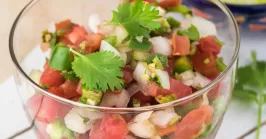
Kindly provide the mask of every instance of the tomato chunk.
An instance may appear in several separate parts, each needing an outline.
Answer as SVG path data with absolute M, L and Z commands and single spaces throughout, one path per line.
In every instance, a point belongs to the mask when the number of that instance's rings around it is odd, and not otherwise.
M 107 114 L 102 120 L 98 120 L 93 128 L 90 133 L 90 138 L 93 139 L 124 139 L 127 135 L 129 131 L 128 132 L 127 124 L 123 117 L 121 115 L 117 114 Z
M 208 105 L 205 105 L 193 110 L 186 115 L 181 122 L 177 124 L 177 129 L 175 133 L 175 135 L 177 138 L 186 139 L 194 139 L 198 137 L 205 123 L 206 126 L 210 125 L 213 119 L 213 114 L 214 112 L 212 107 Z
M 216 78 L 220 73 L 220 72 L 217 67 L 215 56 L 211 53 L 205 53 L 207 52 L 202 53 L 198 51 L 197 50 L 196 54 L 191 57 L 191 60 L 194 67 L 196 71 L 201 73 L 207 77 L 211 79 Z
M 88 35 L 88 34 L 85 28 L 77 25 L 73 25 L 72 30 L 70 33 L 65 34 L 65 36 L 71 44 L 73 44 L 77 46 L 79 46 L 79 44 L 85 40 L 87 35 Z
M 172 93 L 170 90 L 159 87 L 160 86 L 156 83 L 154 82 L 152 83 L 147 85 L 145 90 L 147 94 L 149 94 L 151 96 L 155 97 L 161 95 L 168 95 Z
M 177 126 L 178 125 L 175 124 L 171 125 L 165 128 L 161 128 L 157 129 L 159 136 L 164 136 L 172 133 L 176 131 L 177 130 Z
M 199 45 L 197 45 L 198 50 L 202 53 L 211 53 L 215 55 L 218 55 L 220 53 L 222 45 L 221 47 L 221 44 L 218 43 L 216 36 L 208 36 L 199 40 Z
M 177 98 L 182 98 L 187 96 L 191 94 L 192 94 L 192 88 L 188 86 L 183 84 L 181 81 L 173 79 L 172 77 L 170 80 L 170 91 L 175 94 Z
M 65 83 L 60 86 L 63 90 L 64 94 L 64 98 L 72 98 L 79 95 L 79 93 L 77 91 L 78 83 L 76 83 L 70 80 L 66 80 Z
M 133 70 L 131 68 L 127 67 L 123 67 L 122 69 L 123 73 L 123 79 L 126 84 L 131 83 L 129 82 L 133 81 Z
M 97 51 L 97 49 L 98 51 L 101 45 L 101 41 L 104 39 L 104 35 L 100 34 L 101 33 L 98 33 L 94 34 L 90 34 L 86 36 L 86 52 L 85 52 L 86 54 Z
M 62 21 L 58 23 L 56 23 L 56 30 L 60 30 L 64 29 L 65 30 L 70 28 L 72 24 L 71 22 L 72 21 L 68 19 L 63 21 Z
M 160 0 L 159 5 L 160 6 L 164 8 L 173 8 L 180 5 L 181 4 L 181 0 Z
M 48 90 L 50 93 L 51 93 L 61 97 L 64 97 L 64 90 L 60 87 L 53 87 Z
M 52 68 L 47 65 L 46 65 L 43 73 L 40 80 L 40 84 L 45 85 L 47 85 L 49 87 L 55 87 L 59 86 L 64 83 L 64 79 L 65 80 L 63 76 L 62 76 L 60 71 L 53 70 Z
M 153 98 L 152 96 L 147 96 L 145 95 L 140 91 L 138 92 L 131 97 L 139 100 L 144 103 L 146 103 L 150 102 Z
M 190 52 L 190 41 L 188 37 L 186 36 L 180 36 L 175 34 L 174 33 L 172 37 L 173 49 L 173 55 L 176 56 L 185 56 L 189 54 Z

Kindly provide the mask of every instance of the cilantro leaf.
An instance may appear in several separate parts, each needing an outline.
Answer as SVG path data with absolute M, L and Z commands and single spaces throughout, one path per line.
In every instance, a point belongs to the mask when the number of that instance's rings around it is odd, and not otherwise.
M 145 39 L 141 41 L 143 42 L 140 42 L 136 39 L 131 39 L 129 45 L 129 47 L 133 49 L 140 50 L 148 51 L 151 47 L 152 45 L 150 41 L 149 41 Z
M 168 60 L 167 56 L 164 55 L 159 53 L 154 53 L 156 54 L 149 55 L 146 60 L 146 61 L 148 64 L 153 63 L 153 61 L 157 56 L 160 61 L 163 67 L 168 67 Z
M 122 79 L 123 73 L 121 70 L 122 65 L 123 67 L 123 62 L 120 58 L 116 56 L 111 52 L 104 51 L 102 52 L 98 52 L 86 55 L 85 56 L 71 49 L 72 52 L 78 56 L 74 58 L 76 59 L 72 62 L 72 66 L 73 70 L 77 76 L 81 78 L 83 86 L 87 89 L 90 90 L 99 90 L 104 92 L 110 88 L 113 92 L 115 88 L 118 89 L 122 89 L 122 85 L 123 83 Z
M 135 0 L 135 1 L 131 3 L 132 2 L 127 1 L 123 3 L 118 6 L 117 11 L 113 11 L 113 17 L 110 23 L 114 24 L 118 24 L 123 26 L 125 28 L 129 35 L 131 44 L 131 48 L 135 48 L 139 50 L 148 50 L 152 47 L 150 42 L 145 40 L 145 41 L 137 43 L 136 41 L 136 37 L 140 36 L 149 39 L 151 31 L 155 30 L 160 28 L 161 26 L 160 22 L 155 19 L 160 19 L 159 12 L 159 11 L 150 4 L 142 1 L 143 0 Z M 140 48 L 140 46 L 138 45 L 136 44 L 142 44 L 141 47 L 145 48 Z
M 70 80 L 76 82 L 78 82 L 80 80 L 72 70 L 70 71 L 64 71 L 60 74 L 67 80 Z
M 70 53 L 69 48 L 65 47 L 55 47 L 55 49 L 53 51 L 49 64 L 53 69 L 58 70 L 66 70 L 71 69 L 71 63 L 73 60 L 71 52 Z
M 191 27 L 186 30 L 181 30 L 177 31 L 177 34 L 183 36 L 187 36 L 191 41 L 195 41 L 199 40 L 200 36 L 200 35 L 197 28 L 193 25 L 191 25 Z

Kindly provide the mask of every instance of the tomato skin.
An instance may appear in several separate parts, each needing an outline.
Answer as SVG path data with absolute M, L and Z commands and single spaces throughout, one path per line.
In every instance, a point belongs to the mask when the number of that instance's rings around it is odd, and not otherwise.
M 126 84 L 127 84 L 133 81 L 133 70 L 131 68 L 127 67 L 123 67 L 122 69 L 123 75 L 123 79 Z
M 60 87 L 53 87 L 48 90 L 50 93 L 51 93 L 61 97 L 64 97 L 64 90 Z
M 124 139 L 127 135 L 129 131 L 128 132 L 127 124 L 123 117 L 121 115 L 117 114 L 107 114 L 109 115 L 105 115 L 105 116 L 102 120 L 98 120 L 93 128 L 90 133 L 90 138 L 93 139 Z
M 177 131 L 176 129 L 175 135 L 177 138 L 184 139 L 193 139 L 197 138 L 200 134 L 200 132 L 202 129 L 203 124 L 208 125 L 210 125 L 212 121 L 214 112 L 212 107 L 208 105 L 205 105 L 191 111 L 183 118 L 181 122 L 177 124 Z
M 189 54 L 190 52 L 190 41 L 188 37 L 186 36 L 181 36 L 174 34 L 172 35 L 173 51 L 173 55 L 176 56 L 185 56 Z
M 146 96 L 140 91 L 136 93 L 131 97 L 137 99 L 144 103 L 146 103 L 150 102 L 153 98 L 152 96 Z
M 207 77 L 211 79 L 216 78 L 220 73 L 220 72 L 217 67 L 215 56 L 211 53 L 201 53 L 198 51 L 197 50 L 196 54 L 191 57 L 191 60 L 194 67 L 197 72 L 201 73 Z M 204 63 L 204 62 L 207 58 L 209 62 L 208 63 Z
M 148 84 L 145 90 L 147 93 L 148 94 L 151 96 L 155 97 L 161 95 L 168 95 L 172 93 L 171 91 L 160 87 L 159 86 L 157 83 L 153 82 L 150 84 Z
M 173 79 L 172 77 L 170 80 L 170 91 L 174 93 L 175 94 L 177 98 L 182 98 L 187 96 L 191 94 L 192 94 L 192 88 L 188 86 L 183 84 L 181 81 Z
M 197 45 L 198 50 L 202 53 L 206 52 L 207 53 L 211 53 L 216 56 L 217 55 L 220 53 L 221 49 L 222 46 L 221 46 L 217 43 L 216 36 L 211 36 L 213 35 L 209 36 L 208 36 L 199 40 L 199 45 Z
M 174 124 L 172 125 L 171 125 L 165 128 L 161 128 L 157 129 L 159 136 L 164 136 L 174 132 L 177 130 L 177 126 L 178 125 Z
M 70 28 L 70 27 L 72 23 L 71 24 L 71 20 L 68 19 L 63 21 L 62 21 L 58 23 L 56 23 L 56 30 L 60 30 L 65 29 L 65 30 Z
M 181 4 L 181 0 L 160 0 L 159 5 L 160 6 L 164 8 L 173 8 Z
M 76 46 L 79 46 L 80 43 L 86 39 L 86 37 L 88 34 L 85 28 L 77 25 L 73 25 L 72 30 L 70 33 L 65 34 L 65 36 L 69 41 L 70 42 Z
M 53 70 L 52 68 L 47 65 L 46 65 L 44 69 L 44 71 L 42 75 L 40 80 L 40 84 L 47 85 L 49 86 L 47 87 L 55 87 L 59 86 L 64 83 L 64 79 L 65 80 L 63 76 L 62 76 L 60 71 Z
M 85 53 L 88 54 L 96 51 L 99 50 L 100 46 L 101 46 L 101 42 L 104 38 L 104 35 L 100 34 L 101 33 L 96 33 L 94 34 L 88 34 L 86 37 L 86 49 Z
M 78 83 L 76 83 L 70 80 L 66 80 L 65 83 L 60 86 L 62 89 L 64 93 L 64 98 L 65 98 L 69 99 L 79 95 L 80 94 L 76 91 L 78 86 Z
M 76 92 L 77 90 L 78 94 L 82 94 L 82 90 L 81 85 L 82 87 L 82 81 L 80 80 L 77 87 Z

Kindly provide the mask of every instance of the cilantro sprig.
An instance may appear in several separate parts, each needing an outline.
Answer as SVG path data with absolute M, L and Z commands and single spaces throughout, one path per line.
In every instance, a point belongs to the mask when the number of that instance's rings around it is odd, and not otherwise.
M 129 35 L 129 42 L 130 40 L 129 47 L 131 48 L 139 50 L 144 50 L 148 51 L 151 47 L 152 44 L 148 41 L 149 40 L 151 31 L 153 31 L 161 27 L 161 23 L 157 20 L 156 22 L 156 19 L 158 19 L 162 16 L 159 16 L 159 11 L 150 4 L 142 1 L 143 0 L 135 0 L 135 1 L 131 3 L 132 2 L 127 1 L 123 3 L 118 6 L 117 11 L 113 11 L 113 17 L 110 23 L 113 24 L 117 24 L 122 26 L 125 28 Z M 143 37 L 141 40 L 136 38 Z
M 239 68 L 237 72 L 237 84 L 235 85 L 235 89 L 233 94 L 234 98 L 244 101 L 252 102 L 256 102 L 258 105 L 258 123 L 257 128 L 256 139 L 259 139 L 260 135 L 261 124 L 262 118 L 262 109 L 264 104 L 266 104 L 266 96 L 265 92 L 266 86 L 266 61 L 258 61 L 257 59 L 256 52 L 253 51 L 251 54 L 252 59 L 252 63 L 243 67 Z
M 93 53 L 92 54 L 84 55 L 81 54 L 72 49 L 69 50 L 76 55 L 75 58 L 74 62 L 72 62 L 72 68 L 76 75 L 82 80 L 82 84 L 86 89 L 91 90 L 103 91 L 104 92 L 109 89 L 113 90 L 114 92 L 115 88 L 119 90 L 122 89 L 123 79 L 122 81 L 123 71 L 122 73 L 121 68 L 123 65 L 123 61 L 117 56 L 116 56 L 111 52 L 106 51 Z

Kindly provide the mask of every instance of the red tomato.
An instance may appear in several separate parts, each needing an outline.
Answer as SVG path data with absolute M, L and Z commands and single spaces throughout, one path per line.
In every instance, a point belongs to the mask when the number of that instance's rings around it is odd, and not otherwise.
M 71 20 L 68 19 L 61 22 L 57 23 L 56 24 L 56 30 L 67 29 L 72 25 Z
M 173 57 L 169 58 L 168 59 L 168 67 L 167 67 L 163 70 L 167 71 L 170 76 L 173 77 L 173 73 L 175 58 Z
M 76 91 L 78 87 L 78 83 L 76 83 L 70 80 L 66 80 L 65 83 L 60 86 L 63 90 L 64 92 L 64 97 L 68 99 L 71 98 L 72 98 L 79 95 L 80 94 Z
M 85 28 L 77 25 L 73 25 L 72 30 L 70 33 L 65 34 L 65 36 L 69 41 L 69 43 L 70 41 L 72 45 L 73 44 L 77 46 L 79 46 L 79 44 L 85 40 L 86 40 L 86 37 L 88 34 Z
M 173 79 L 172 77 L 170 80 L 170 91 L 175 94 L 177 98 L 182 98 L 187 96 L 191 94 L 192 94 L 192 88 L 188 86 L 183 84 L 181 81 Z
M 51 67 L 47 66 L 45 66 L 45 68 L 40 80 L 40 84 L 47 85 L 49 86 L 47 87 L 55 87 L 60 86 L 63 82 L 64 84 L 64 77 L 62 76 L 60 71 L 53 70 Z
M 129 82 L 133 81 L 133 70 L 131 68 L 127 67 L 123 67 L 122 69 L 123 75 L 123 79 L 126 84 L 131 83 Z
M 140 91 L 138 92 L 131 97 L 139 100 L 142 102 L 146 103 L 150 102 L 153 98 L 152 96 L 147 96 L 145 95 Z
M 28 109 L 34 118 L 35 116 L 36 118 L 36 120 L 46 123 L 50 123 L 52 121 L 56 119 L 59 108 L 60 108 L 59 103 L 52 99 L 41 94 L 37 94 L 33 96 L 28 100 L 26 105 Z
M 177 126 L 178 125 L 175 124 L 171 125 L 165 128 L 161 128 L 157 129 L 159 136 L 163 136 L 168 135 L 176 131 L 177 130 Z
M 194 67 L 196 71 L 201 73 L 207 77 L 212 79 L 216 77 L 220 74 L 220 72 L 217 68 L 215 56 L 211 53 L 201 53 L 198 51 L 197 50 L 196 54 L 191 57 L 191 60 Z M 207 60 L 207 64 L 206 62 Z
M 174 34 L 172 35 L 173 51 L 173 55 L 176 56 L 185 56 L 189 54 L 190 52 L 190 41 L 188 37 L 186 36 L 181 36 Z
M 90 136 L 91 139 L 124 139 L 127 135 L 129 131 L 128 132 L 127 124 L 123 117 L 121 115 L 117 114 L 109 114 L 105 116 L 102 121 L 98 120 L 95 125 L 91 131 Z
M 160 0 L 159 5 L 160 6 L 164 8 L 175 8 L 175 7 L 180 5 L 181 4 L 181 0 Z
M 94 34 L 88 34 L 86 37 L 86 48 L 87 48 L 85 53 L 87 54 L 93 52 L 97 51 L 100 47 L 101 46 L 101 42 L 104 38 L 104 35 L 100 34 L 101 33 L 98 33 Z
M 81 90 L 82 81 L 80 80 L 78 84 L 77 89 L 76 91 L 80 94 L 82 94 L 82 88 Z
M 159 87 L 157 83 L 153 82 L 153 83 L 147 85 L 147 86 L 145 90 L 147 93 L 148 94 L 151 96 L 155 97 L 159 95 L 168 95 L 172 93 L 171 91 L 163 88 Z
M 217 36 L 208 36 L 199 40 L 199 45 L 197 45 L 198 50 L 202 53 L 206 52 L 207 53 L 211 53 L 215 55 L 218 55 L 220 52 L 222 46 L 219 45 L 221 44 L 218 44 L 216 37 Z
M 206 125 L 210 125 L 212 121 L 214 112 L 212 107 L 208 105 L 205 105 L 191 111 L 183 118 L 181 122 L 177 124 L 177 129 L 175 133 L 175 135 L 177 138 L 184 139 L 194 139 L 198 137 L 199 136 L 204 124 Z
M 60 87 L 53 87 L 48 90 L 50 93 L 51 93 L 61 97 L 64 97 L 64 90 Z

